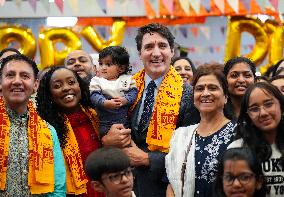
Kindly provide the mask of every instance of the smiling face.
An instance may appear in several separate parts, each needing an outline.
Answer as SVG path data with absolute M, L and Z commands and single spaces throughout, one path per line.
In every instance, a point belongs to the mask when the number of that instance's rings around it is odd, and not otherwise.
M 79 103 L 81 99 L 81 90 L 78 82 L 76 77 L 73 72 L 67 69 L 61 68 L 63 69 L 56 70 L 52 75 L 50 82 L 50 89 L 52 97 L 53 100 L 62 111 L 69 112 L 73 112 L 79 109 L 80 108 Z
M 228 184 L 226 180 L 228 178 L 223 178 L 223 189 L 226 196 L 227 197 L 253 197 L 255 192 L 255 190 L 259 190 L 260 189 L 262 184 L 261 181 L 257 180 L 255 176 L 248 165 L 247 161 L 243 160 L 226 160 L 224 164 L 224 173 L 223 177 L 239 177 L 239 179 L 235 178 L 232 183 L 233 184 Z M 238 180 L 242 179 L 243 184 Z
M 11 60 L 5 65 L 2 71 L 2 89 L 3 95 L 7 105 L 11 108 L 16 110 L 16 112 L 18 108 L 26 107 L 29 99 L 32 94 L 36 92 L 38 86 L 38 82 L 35 78 L 34 76 L 34 72 L 31 65 L 24 61 L 16 60 Z
M 154 32 L 152 33 L 148 33 L 144 35 L 142 41 L 142 45 L 140 53 L 140 58 L 143 62 L 146 74 L 150 76 L 153 80 L 158 78 L 164 75 L 168 72 L 173 54 L 173 49 L 171 49 L 169 43 L 166 38 L 163 37 L 159 34 Z
M 254 125 L 259 129 L 264 132 L 273 133 L 271 132 L 275 133 L 277 132 L 277 128 L 280 122 L 281 118 L 281 107 L 279 102 L 276 98 L 266 91 L 259 88 L 255 88 L 251 93 L 248 104 L 248 114 Z
M 122 69 L 124 68 L 117 65 L 118 64 L 113 64 L 113 62 L 111 56 L 106 56 L 106 57 L 99 60 L 99 68 L 98 70 L 99 76 L 104 78 L 108 80 L 116 80 L 119 76 L 122 72 L 123 73 L 125 69 Z
M 81 78 L 85 78 L 89 76 L 94 74 L 94 70 L 95 68 L 92 62 L 90 55 L 85 52 L 81 50 L 77 50 L 73 51 L 66 57 L 65 64 L 66 67 L 76 72 Z
M 180 74 L 182 78 L 184 83 L 191 83 L 193 77 L 193 73 L 192 68 L 190 64 L 187 60 L 183 59 L 180 59 L 175 62 L 173 66 L 178 73 L 179 71 L 179 75 Z
M 232 96 L 237 96 L 237 97 L 241 96 L 241 98 L 244 94 L 249 85 L 253 84 L 254 82 L 254 77 L 252 72 L 249 66 L 245 63 L 237 63 L 232 67 L 228 73 L 227 78 L 229 94 Z
M 223 113 L 222 111 L 227 100 L 226 96 L 225 96 L 221 85 L 217 79 L 215 75 L 206 75 L 199 78 L 194 88 L 194 104 L 201 114 L 204 113 L 218 112 L 222 112 Z

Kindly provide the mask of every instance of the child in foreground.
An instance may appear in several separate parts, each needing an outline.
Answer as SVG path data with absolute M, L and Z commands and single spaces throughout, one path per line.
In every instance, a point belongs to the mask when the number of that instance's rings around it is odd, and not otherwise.
M 227 150 L 224 154 L 222 159 L 219 164 L 218 175 L 213 193 L 215 197 L 232 197 L 236 196 L 241 197 L 265 197 L 266 193 L 265 190 L 265 186 L 264 177 L 260 163 L 248 148 L 233 148 Z
M 96 191 L 101 192 L 105 192 L 107 197 L 135 197 L 134 192 L 132 192 L 133 184 L 133 178 L 132 169 L 130 165 L 130 161 L 126 154 L 122 150 L 118 148 L 110 147 L 104 147 L 91 153 L 87 159 L 85 164 L 86 174 L 90 177 L 92 186 Z
M 127 115 L 129 107 L 132 105 L 137 96 L 137 89 L 136 84 L 132 76 L 127 74 L 130 70 L 129 61 L 129 55 L 125 48 L 118 46 L 109 46 L 102 50 L 99 55 L 99 59 L 98 76 L 93 77 L 91 81 L 90 86 L 91 99 L 92 103 L 96 108 L 100 122 L 100 136 L 103 137 L 108 131 L 113 124 L 123 124 L 125 128 L 129 127 Z

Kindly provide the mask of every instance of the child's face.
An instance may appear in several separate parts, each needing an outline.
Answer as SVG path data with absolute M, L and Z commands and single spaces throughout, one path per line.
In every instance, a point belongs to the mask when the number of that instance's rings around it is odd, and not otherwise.
M 101 182 L 99 183 L 95 183 L 98 185 L 93 184 L 94 189 L 98 191 L 101 191 L 105 192 L 107 197 L 130 197 L 132 196 L 133 180 L 132 168 L 128 168 L 124 170 L 119 172 L 111 173 L 104 173 L 102 176 Z M 99 190 L 98 189 L 99 186 Z
M 254 173 L 253 173 L 245 160 L 226 160 L 224 164 L 223 186 L 224 194 L 225 192 L 226 197 L 253 197 L 255 191 L 260 189 L 262 185 L 262 181 L 261 180 L 257 180 Z
M 106 57 L 99 60 L 99 69 L 98 67 L 99 77 L 100 77 L 104 78 L 108 80 L 116 80 L 119 76 L 122 72 L 123 74 L 124 69 L 120 66 L 116 64 L 113 64 L 111 56 L 106 56 Z

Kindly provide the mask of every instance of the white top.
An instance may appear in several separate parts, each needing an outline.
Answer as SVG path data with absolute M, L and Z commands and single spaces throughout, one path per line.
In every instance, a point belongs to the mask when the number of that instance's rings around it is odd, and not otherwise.
M 199 124 L 195 124 L 188 127 L 181 127 L 175 130 L 172 136 L 170 143 L 170 150 L 165 159 L 165 165 L 168 178 L 171 185 L 174 191 L 175 197 L 180 197 L 182 192 L 181 171 L 188 145 L 190 144 L 190 140 L 192 137 L 191 147 L 187 158 L 186 169 L 184 177 L 184 189 L 183 187 L 185 197 L 190 197 L 194 196 L 195 186 L 195 156 L 194 158 L 195 152 L 195 130 Z
M 133 79 L 131 75 L 120 75 L 118 79 L 114 80 L 111 81 L 104 78 L 101 78 L 96 76 L 91 79 L 90 86 L 90 92 L 96 91 L 100 92 L 105 95 L 107 95 L 113 98 L 117 97 L 121 97 L 124 96 L 124 92 L 130 90 L 128 89 L 134 88 L 136 87 L 136 83 L 134 79 Z
M 272 154 L 270 158 L 262 163 L 262 169 L 265 176 L 267 187 L 267 197 L 283 197 L 284 195 L 284 169 L 278 162 L 281 155 L 275 144 L 271 144 Z M 243 139 L 238 139 L 230 144 L 227 149 L 231 148 L 234 148 L 243 147 L 244 144 Z

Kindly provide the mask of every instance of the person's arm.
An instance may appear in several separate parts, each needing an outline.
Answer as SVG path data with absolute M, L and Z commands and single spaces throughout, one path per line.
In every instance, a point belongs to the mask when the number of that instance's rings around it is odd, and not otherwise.
M 174 191 L 173 190 L 170 184 L 168 184 L 166 192 L 166 197 L 175 197 Z
M 60 146 L 60 144 L 55 130 L 52 126 L 48 125 L 49 128 L 51 132 L 53 143 L 54 164 L 54 175 L 55 179 L 54 192 L 50 193 L 47 194 L 47 197 L 61 197 L 66 196 L 66 171 L 65 167 L 64 160 Z
M 181 104 L 179 114 L 176 128 L 196 124 L 200 122 L 200 116 L 199 112 L 195 106 L 194 105 L 193 91 L 192 86 L 188 84 L 184 84 L 183 87 L 183 92 L 181 100 Z
M 101 91 L 95 91 L 91 92 L 91 101 L 93 105 L 97 107 L 97 106 L 102 107 L 104 103 L 106 100 L 105 96 L 103 95 Z
M 137 96 L 138 92 L 137 88 L 130 88 L 127 92 L 126 90 L 124 97 L 125 97 L 127 101 L 127 105 L 132 105 L 134 102 Z
M 119 148 L 123 148 L 124 147 L 129 146 L 129 145 L 131 141 L 131 134 L 130 136 L 131 130 L 129 129 L 125 129 L 123 125 L 121 124 L 113 124 L 107 134 L 102 137 L 102 144 L 105 146 L 114 146 Z

